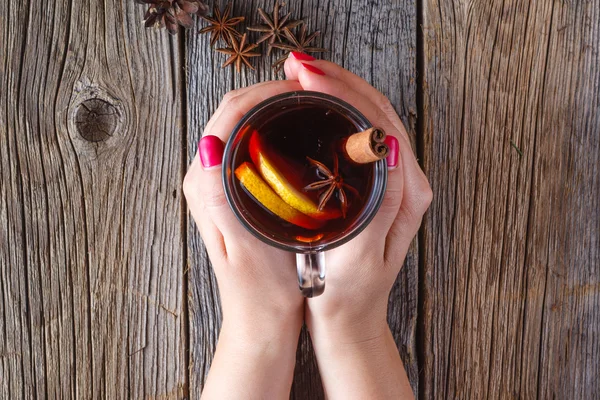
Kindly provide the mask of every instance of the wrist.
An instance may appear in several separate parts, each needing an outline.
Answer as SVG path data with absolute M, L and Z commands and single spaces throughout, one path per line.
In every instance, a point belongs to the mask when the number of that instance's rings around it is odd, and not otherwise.
M 319 298 L 309 302 L 306 318 L 306 324 L 314 340 L 326 342 L 332 345 L 340 341 L 346 343 L 369 341 L 382 336 L 384 332 L 389 329 L 387 322 L 387 299 L 374 301 L 361 307 L 361 306 L 347 304 L 339 304 L 333 307 L 329 306 L 325 307 L 318 303 Z
M 318 316 L 309 316 L 307 323 L 315 349 L 351 349 L 357 345 L 361 348 L 364 348 L 370 344 L 374 345 L 383 341 L 389 329 L 385 313 L 375 313 L 365 316 L 349 318 L 345 315 L 335 319 L 323 319 Z
M 297 344 L 300 330 L 301 322 L 294 318 L 290 320 L 273 320 L 264 317 L 261 313 L 257 313 L 251 318 L 247 315 L 238 317 L 235 313 L 224 313 L 223 324 L 220 333 L 216 351 L 202 396 L 203 399 L 229 399 L 250 398 L 260 394 L 262 398 L 284 398 L 289 395 L 293 377 Z
M 234 347 L 239 351 L 245 354 L 250 353 L 275 353 L 288 351 L 295 355 L 298 340 L 302 324 L 302 318 L 294 315 L 287 315 L 276 318 L 269 316 L 261 315 L 255 316 L 246 314 L 242 316 L 237 316 L 234 314 L 228 316 L 224 315 L 223 323 L 219 337 L 219 342 L 224 342 L 229 347 Z
M 358 399 L 373 398 L 406 399 L 413 398 L 411 389 L 392 334 L 387 324 L 380 321 L 374 321 L 368 329 L 361 329 L 354 325 L 350 331 L 345 333 L 341 330 L 323 327 L 316 333 L 311 332 L 316 356 L 324 387 L 331 398 Z
M 223 327 L 236 332 L 243 337 L 247 337 L 251 340 L 258 340 L 265 336 L 273 336 L 277 333 L 293 334 L 300 331 L 304 316 L 304 302 L 302 298 L 296 299 L 292 297 L 282 300 L 256 296 L 230 296 L 222 296 Z

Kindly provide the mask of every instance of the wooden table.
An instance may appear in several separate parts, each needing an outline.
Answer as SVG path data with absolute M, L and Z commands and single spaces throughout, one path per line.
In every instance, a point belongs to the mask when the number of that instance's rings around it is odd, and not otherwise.
M 332 50 L 325 57 L 364 77 L 389 97 L 414 140 L 415 148 L 434 190 L 434 200 L 390 297 L 388 317 L 415 391 L 424 399 L 542 398 L 591 399 L 600 397 L 600 0 L 511 0 L 465 1 L 452 0 L 328 1 L 290 1 L 289 9 L 323 32 L 321 44 Z M 220 324 L 218 292 L 203 244 L 187 211 L 180 185 L 205 124 L 226 91 L 275 78 L 265 57 L 254 73 L 219 69 L 224 57 L 210 51 L 207 37 L 191 32 L 176 37 L 141 27 L 144 8 L 129 0 L 31 1 L 7 1 L 0 10 L 0 398 L 198 398 L 211 361 Z M 323 398 L 309 337 L 302 333 L 292 398 Z M 271 9 L 271 0 L 235 3 L 235 13 L 257 21 L 255 6 Z

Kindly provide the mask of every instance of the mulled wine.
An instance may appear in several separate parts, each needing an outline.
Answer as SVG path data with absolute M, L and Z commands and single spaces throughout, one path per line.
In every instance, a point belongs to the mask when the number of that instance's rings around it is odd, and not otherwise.
M 246 221 L 265 236 L 286 243 L 308 243 L 318 246 L 344 234 L 355 226 L 372 194 L 375 163 L 355 163 L 344 148 L 347 138 L 365 129 L 338 108 L 325 104 L 308 104 L 287 104 L 263 110 L 241 127 L 235 140 L 231 155 L 232 193 L 239 201 L 238 207 Z

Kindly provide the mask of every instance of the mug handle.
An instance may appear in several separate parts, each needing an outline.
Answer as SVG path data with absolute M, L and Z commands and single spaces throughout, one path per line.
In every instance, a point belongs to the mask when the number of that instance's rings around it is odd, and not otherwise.
M 310 253 L 296 254 L 296 258 L 298 278 L 299 288 L 304 296 L 310 298 L 319 296 L 324 292 L 325 286 L 325 252 L 314 252 Z

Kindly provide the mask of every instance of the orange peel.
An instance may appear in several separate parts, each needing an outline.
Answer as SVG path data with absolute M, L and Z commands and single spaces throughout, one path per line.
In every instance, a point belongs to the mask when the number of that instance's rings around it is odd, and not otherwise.
M 235 175 L 246 190 L 263 206 L 268 210 L 279 217 L 293 224 L 307 229 L 314 230 L 323 226 L 323 222 L 311 218 L 292 207 L 282 200 L 262 178 L 254 166 L 250 162 L 245 162 L 235 169 Z
M 293 174 L 284 172 L 284 168 L 292 169 L 283 163 L 285 162 L 274 155 L 268 153 L 264 147 L 257 131 L 253 131 L 249 141 L 249 152 L 253 162 L 259 172 L 266 182 L 281 199 L 291 207 L 316 220 L 325 221 L 342 217 L 342 212 L 337 209 L 327 208 L 319 210 L 318 205 L 292 183 Z

